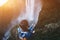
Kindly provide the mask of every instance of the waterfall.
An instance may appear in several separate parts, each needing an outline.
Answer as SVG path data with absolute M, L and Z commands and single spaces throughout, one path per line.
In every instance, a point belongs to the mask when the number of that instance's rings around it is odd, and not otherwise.
M 7 26 L 9 27 L 4 36 L 6 37 L 6 35 L 8 40 L 8 38 L 10 35 L 9 36 L 10 32 L 10 31 L 14 26 L 19 24 L 21 20 L 25 20 L 24 19 L 28 20 L 28 21 L 30 25 L 29 25 L 30 27 L 33 23 L 34 24 L 33 27 L 35 27 L 35 25 L 36 25 L 38 21 L 39 13 L 41 10 L 42 5 L 41 4 L 39 0 L 26 0 L 26 2 L 25 0 L 26 4 L 25 8 L 16 19 L 17 20 L 12 20 L 10 24 Z M 4 38 L 2 39 L 4 40 Z

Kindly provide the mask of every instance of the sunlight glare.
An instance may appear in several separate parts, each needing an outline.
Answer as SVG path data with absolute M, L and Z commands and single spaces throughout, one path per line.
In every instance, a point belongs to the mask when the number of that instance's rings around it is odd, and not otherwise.
M 8 0 L 0 0 L 0 7 L 4 5 Z

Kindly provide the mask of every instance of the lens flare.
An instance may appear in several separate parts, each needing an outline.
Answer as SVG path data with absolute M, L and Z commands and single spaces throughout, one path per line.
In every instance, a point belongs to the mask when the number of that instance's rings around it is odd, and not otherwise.
M 6 3 L 7 3 L 8 0 L 0 0 L 0 8 L 2 6 Z

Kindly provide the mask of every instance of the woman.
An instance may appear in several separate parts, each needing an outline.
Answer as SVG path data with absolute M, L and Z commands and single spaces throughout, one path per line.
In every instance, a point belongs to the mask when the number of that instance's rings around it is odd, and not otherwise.
M 33 32 L 34 28 L 32 24 L 32 26 L 29 26 L 29 24 L 27 20 L 22 20 L 19 25 L 18 31 L 18 35 L 21 40 L 27 40 L 30 36 L 31 38 L 31 34 L 32 35 L 34 31 Z
M 22 30 L 23 34 L 25 33 L 23 32 L 28 32 L 29 25 L 27 20 L 22 20 L 19 25 Z M 26 40 L 28 39 L 24 36 L 21 40 Z

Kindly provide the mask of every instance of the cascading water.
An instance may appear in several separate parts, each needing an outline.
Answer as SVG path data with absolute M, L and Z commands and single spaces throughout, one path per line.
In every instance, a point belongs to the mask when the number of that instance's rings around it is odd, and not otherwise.
M 32 21 L 34 18 L 33 19 L 34 13 L 34 1 L 36 0 L 26 0 L 26 17 L 27 15 L 28 19 Z M 28 17 L 28 16 L 29 16 L 30 17 Z
M 17 19 L 11 21 L 11 22 L 8 27 L 9 27 L 4 36 L 7 38 L 5 39 L 3 37 L 3 40 L 6 40 L 9 38 L 11 29 L 16 25 L 18 25 L 21 21 L 25 19 L 26 20 L 28 20 L 29 24 L 30 27 L 33 23 L 34 24 L 33 27 L 35 27 L 35 25 L 36 25 L 38 21 L 39 13 L 41 10 L 42 4 L 41 6 L 40 0 L 26 0 L 25 3 L 26 1 L 26 5 L 24 9 L 17 18 Z
M 29 21 L 29 22 L 33 21 L 34 17 L 34 2 L 36 1 L 32 0 L 26 0 L 26 5 L 24 10 L 25 12 L 22 11 L 22 15 L 21 13 L 19 17 L 18 16 L 18 21 L 24 20 L 25 19 Z

